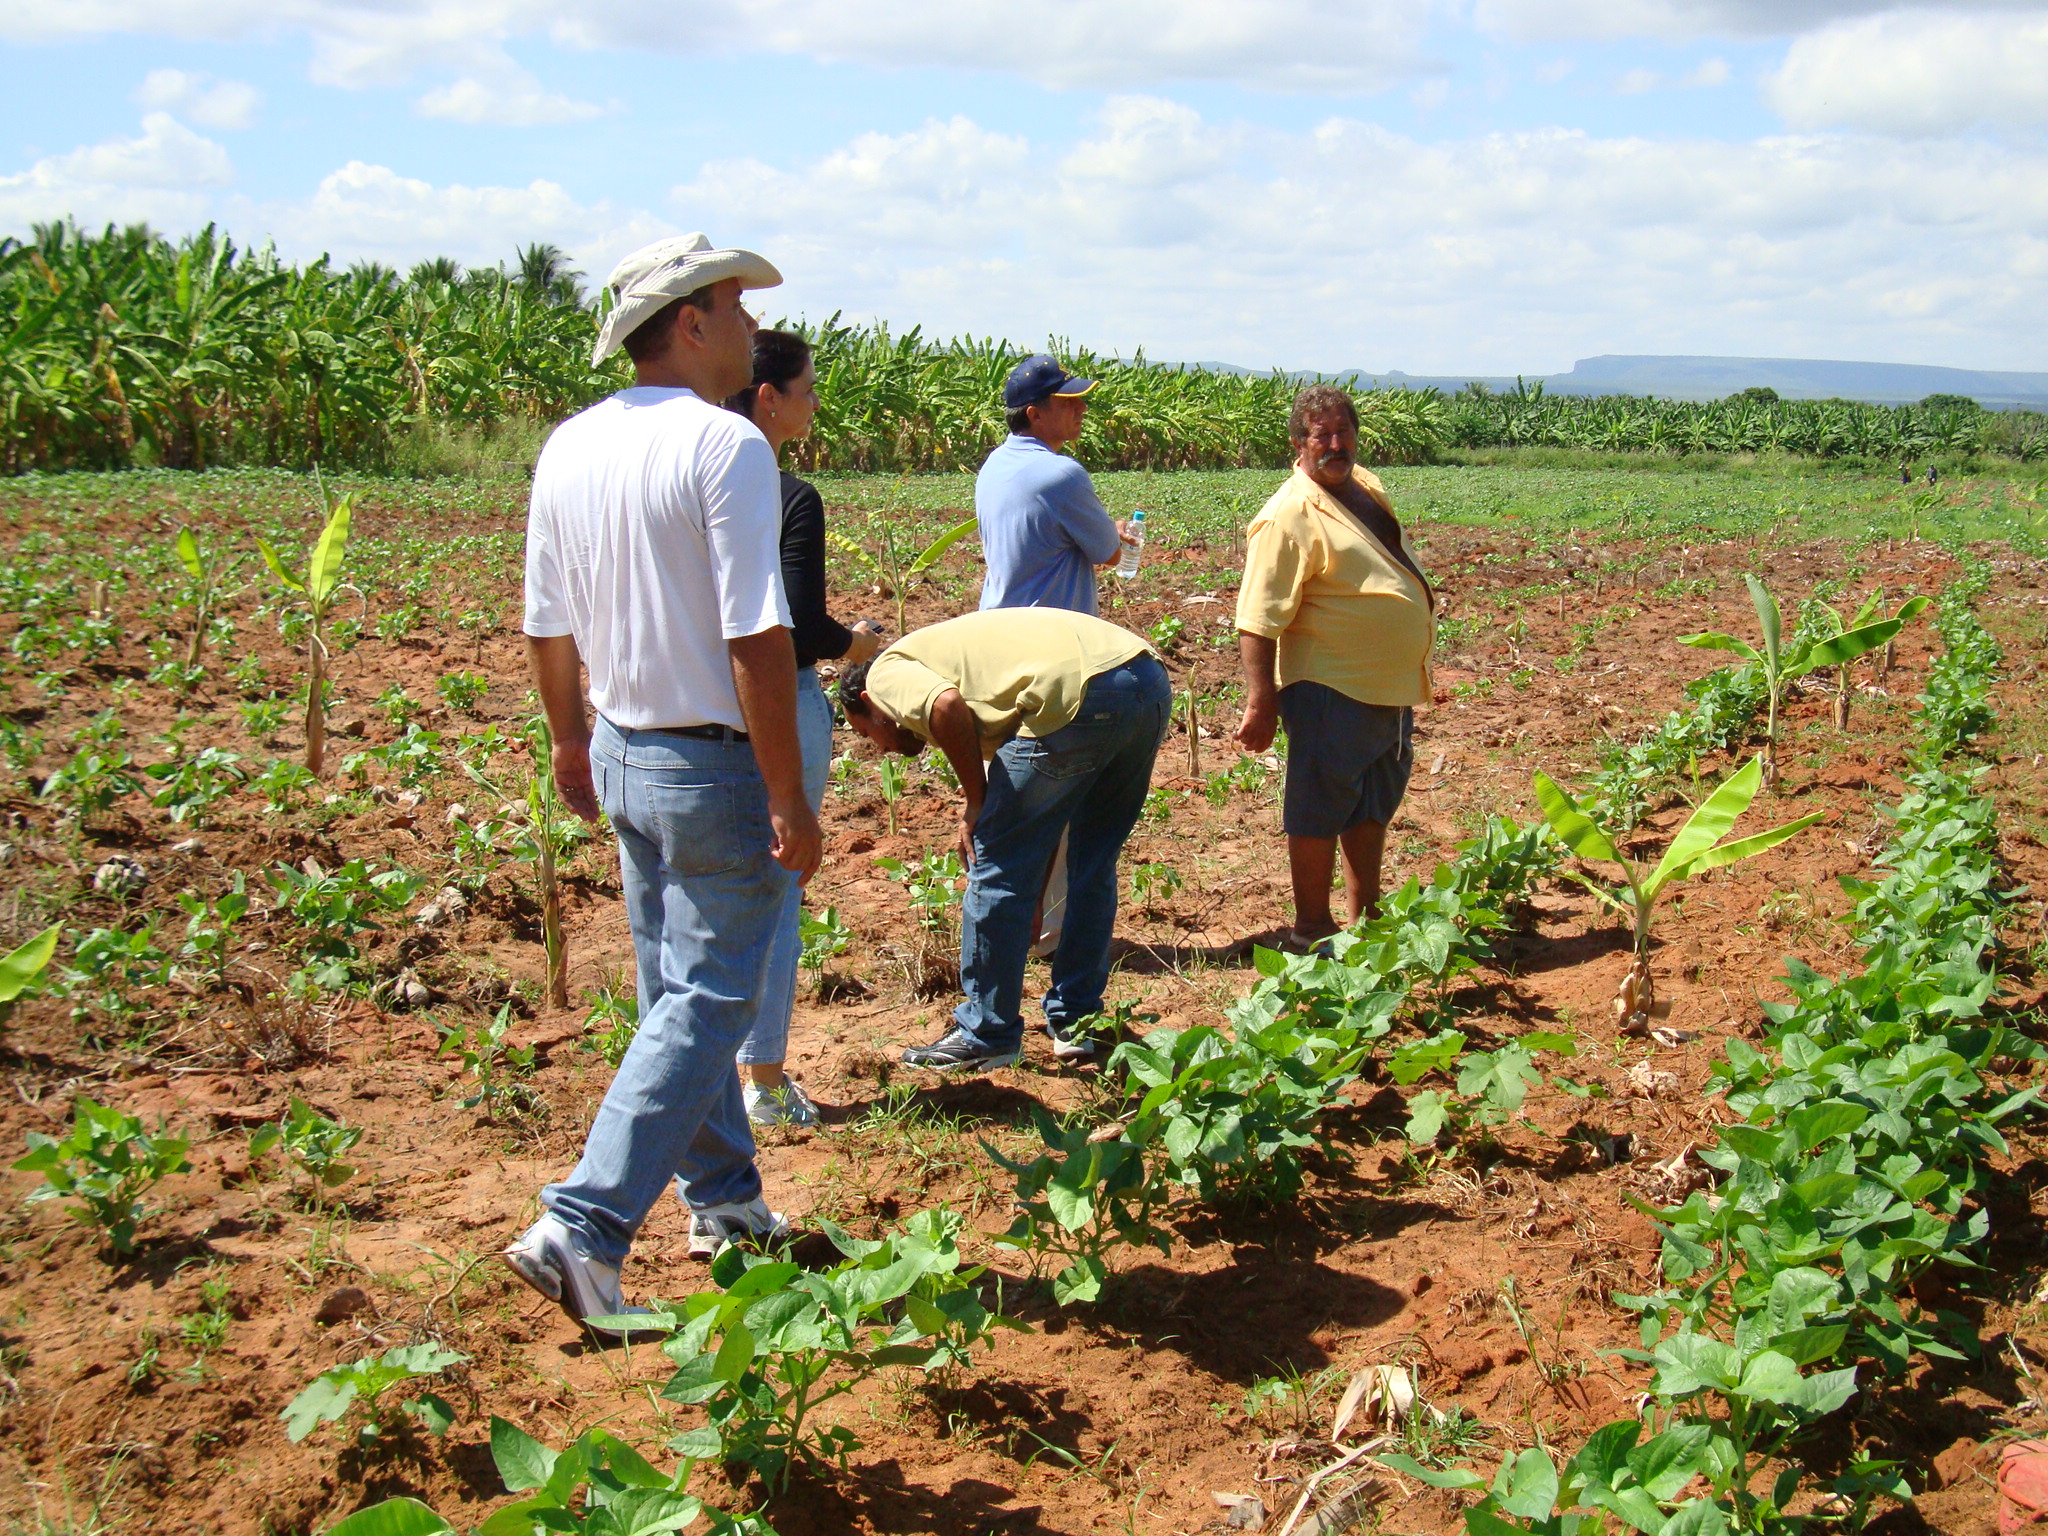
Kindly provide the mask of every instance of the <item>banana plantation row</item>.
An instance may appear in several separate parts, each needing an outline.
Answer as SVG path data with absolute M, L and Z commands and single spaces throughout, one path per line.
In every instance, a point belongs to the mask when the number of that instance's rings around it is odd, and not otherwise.
M 548 425 L 629 382 L 621 361 L 593 371 L 588 362 L 598 317 L 558 251 L 530 246 L 511 270 L 426 261 L 404 276 L 378 265 L 286 264 L 271 249 L 245 250 L 211 228 L 174 243 L 139 227 L 92 234 L 64 224 L 40 227 L 28 243 L 0 239 L 0 471 L 267 464 L 384 469 L 405 461 L 406 444 L 421 432 L 492 433 Z M 1667 455 L 1784 453 L 1892 464 L 1904 458 L 2048 457 L 2048 417 L 2028 412 L 1989 413 L 1960 398 L 1936 397 L 1915 407 L 1737 397 L 1721 402 L 1546 395 L 1540 387 L 1499 394 L 1475 387 L 1448 398 L 1436 391 L 1361 391 L 1362 452 L 1376 462 L 1415 463 L 1449 450 L 1536 447 Z M 1000 381 L 1027 349 L 994 339 L 937 340 L 833 319 L 803 329 L 816 345 L 821 410 L 797 468 L 894 471 L 973 468 L 1003 433 Z M 1104 381 L 1076 454 L 1098 470 L 1277 466 L 1287 461 L 1286 410 L 1300 379 L 1108 358 L 1063 347 L 1071 368 Z

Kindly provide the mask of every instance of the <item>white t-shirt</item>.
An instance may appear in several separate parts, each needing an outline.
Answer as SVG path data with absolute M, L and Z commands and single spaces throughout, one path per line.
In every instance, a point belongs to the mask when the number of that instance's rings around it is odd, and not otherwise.
M 534 637 L 573 635 L 587 669 L 592 707 L 619 727 L 652 729 L 712 724 L 743 728 L 726 642 L 790 623 L 780 572 L 780 486 L 772 453 L 754 424 L 681 388 L 630 387 L 570 418 L 553 431 L 536 464 L 527 531 L 524 631 Z

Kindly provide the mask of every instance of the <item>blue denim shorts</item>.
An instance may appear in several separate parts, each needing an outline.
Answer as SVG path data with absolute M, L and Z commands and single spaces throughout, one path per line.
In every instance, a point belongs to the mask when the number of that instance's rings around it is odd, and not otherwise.
M 1365 822 L 1390 823 L 1404 796 L 1412 769 L 1412 708 L 1365 704 L 1323 684 L 1303 680 L 1281 689 L 1277 703 L 1288 737 L 1282 830 L 1289 836 L 1331 839 Z

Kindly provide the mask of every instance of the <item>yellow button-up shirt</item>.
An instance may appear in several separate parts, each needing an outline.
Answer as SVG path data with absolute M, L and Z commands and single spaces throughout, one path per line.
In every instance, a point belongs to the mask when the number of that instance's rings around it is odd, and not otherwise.
M 1276 640 L 1278 681 L 1282 688 L 1296 681 L 1317 681 L 1365 704 L 1398 706 L 1428 703 L 1432 696 L 1430 661 L 1435 629 L 1429 588 L 1329 493 L 1298 468 L 1255 517 L 1248 532 L 1245 570 L 1238 597 L 1235 625 L 1240 631 Z M 1354 471 L 1355 483 L 1391 512 L 1391 503 L 1378 477 L 1361 468 Z M 1404 528 L 1401 549 L 1420 568 Z
M 1025 607 L 983 610 L 916 630 L 886 648 L 873 662 L 865 684 L 868 697 L 897 722 L 930 741 L 929 715 L 933 702 L 948 688 L 957 690 L 975 717 L 985 758 L 1013 735 L 1044 737 L 1074 721 L 1089 681 L 1143 654 L 1156 654 L 1145 638 L 1096 617 L 1064 609 Z

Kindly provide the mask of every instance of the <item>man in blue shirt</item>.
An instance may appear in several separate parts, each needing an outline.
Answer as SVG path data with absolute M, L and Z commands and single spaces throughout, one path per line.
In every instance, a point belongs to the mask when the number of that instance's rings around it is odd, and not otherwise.
M 985 461 L 976 481 L 976 518 L 987 569 L 980 608 L 1046 606 L 1097 614 L 1095 570 L 1119 559 L 1123 533 L 1101 503 L 1083 466 L 1059 451 L 1080 436 L 1087 396 L 1096 381 L 1071 376 L 1051 356 L 1040 354 L 1021 361 L 1005 380 L 1004 403 L 1011 434 Z

